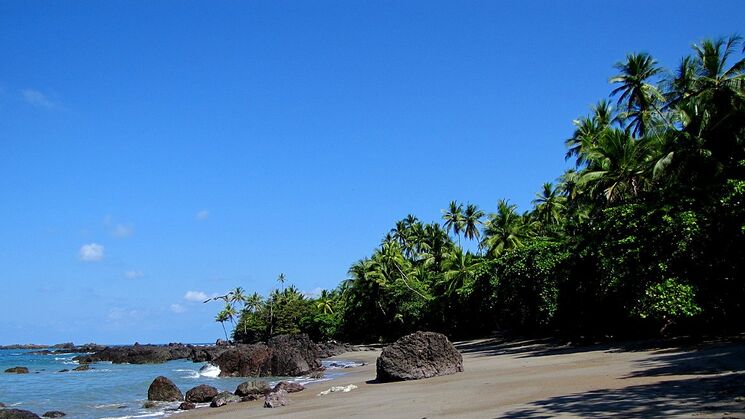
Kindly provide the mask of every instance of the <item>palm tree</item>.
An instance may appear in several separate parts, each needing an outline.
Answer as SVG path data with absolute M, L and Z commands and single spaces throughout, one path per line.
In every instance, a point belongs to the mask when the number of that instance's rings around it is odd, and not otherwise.
M 241 304 L 244 308 L 246 303 L 247 298 L 245 294 L 244 290 L 242 287 L 238 287 L 229 293 L 230 297 L 230 303 L 233 304 Z
M 316 302 L 316 308 L 324 314 L 334 314 L 333 305 L 333 300 L 327 290 L 323 290 L 320 296 Z
M 245 301 L 246 301 L 245 306 L 245 310 L 255 313 L 257 311 L 262 307 L 263 303 L 263 299 L 256 291 L 254 293 L 247 297 Z
M 619 121 L 630 120 L 628 127 L 631 134 L 638 137 L 646 134 L 650 127 L 653 112 L 657 112 L 662 117 L 658 104 L 665 101 L 660 91 L 649 81 L 658 76 L 663 70 L 657 66 L 657 61 L 646 53 L 634 53 L 626 55 L 626 61 L 617 63 L 615 67 L 620 73 L 610 79 L 610 83 L 620 84 L 611 92 L 611 96 L 619 95 L 617 103 L 624 110 L 619 117 Z
M 224 310 L 217 314 L 215 321 L 221 323 L 222 326 L 224 331 L 225 336 L 225 340 L 227 341 L 229 340 L 227 334 L 227 332 L 225 328 L 224 322 L 229 320 L 229 318 L 228 313 Z
M 535 207 L 535 213 L 538 219 L 539 220 L 546 225 L 552 225 L 559 224 L 564 208 L 565 197 L 561 196 L 558 188 L 554 188 L 551 182 L 547 182 L 543 184 L 542 192 L 536 194 L 536 198 L 532 202 Z
M 586 163 L 586 157 L 589 150 L 597 144 L 598 138 L 602 135 L 604 131 L 610 128 L 613 120 L 613 108 L 606 100 L 602 100 L 591 108 L 593 115 L 590 117 L 583 117 L 572 122 L 576 128 L 572 137 L 565 141 L 568 150 L 565 156 L 566 161 L 574 156 L 576 168 L 582 166 Z
M 455 201 L 451 201 L 448 210 L 442 210 L 443 214 L 443 218 L 445 221 L 444 226 L 448 234 L 452 230 L 453 232 L 458 238 L 460 241 L 460 233 L 464 225 L 463 212 L 463 205 L 459 204 Z
M 608 202 L 613 202 L 625 197 L 635 197 L 644 189 L 648 182 L 653 160 L 655 156 L 656 137 L 651 137 L 635 140 L 627 132 L 619 130 L 612 130 L 602 137 L 598 145 L 592 149 L 588 155 L 589 164 L 586 170 L 582 172 L 579 181 L 579 187 L 587 187 L 591 195 L 597 197 L 601 191 Z
M 285 273 L 280 273 L 277 279 L 277 281 L 281 286 L 282 289 L 284 289 L 284 285 L 286 278 L 284 274 Z
M 486 214 L 482 211 L 474 204 L 468 203 L 463 214 L 464 232 L 464 236 L 471 240 L 480 238 L 480 227 L 482 224 L 481 218 Z
M 441 282 L 445 287 L 445 294 L 450 296 L 465 284 L 474 279 L 480 263 L 474 256 L 467 252 L 465 253 L 459 248 L 455 248 L 450 254 L 446 264 L 445 271 Z
M 486 248 L 488 253 L 494 256 L 498 256 L 506 250 L 521 247 L 524 241 L 533 236 L 533 225 L 525 221 L 523 217 L 517 213 L 517 206 L 509 203 L 503 199 L 498 202 L 497 212 L 490 215 L 484 227 L 484 238 L 481 243 L 482 248 Z

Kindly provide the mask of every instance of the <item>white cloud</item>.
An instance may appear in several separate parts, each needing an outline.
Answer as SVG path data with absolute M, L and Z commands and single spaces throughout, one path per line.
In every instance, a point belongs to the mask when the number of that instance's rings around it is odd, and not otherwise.
M 90 243 L 82 246 L 79 251 L 79 256 L 82 261 L 90 262 L 101 261 L 104 257 L 104 246 L 99 244 L 94 243 Z
M 174 313 L 179 314 L 183 313 L 187 311 L 185 307 L 179 304 L 171 304 L 170 306 L 170 310 Z
M 201 210 L 196 213 L 195 217 L 198 221 L 202 221 L 207 219 L 208 218 L 210 214 L 208 210 Z
M 126 271 L 124 274 L 126 278 L 131 279 L 137 279 L 143 277 L 144 275 L 142 271 L 132 270 L 130 271 Z
M 41 92 L 37 90 L 31 89 L 25 89 L 21 91 L 22 98 L 28 103 L 34 106 L 39 107 L 50 109 L 56 108 L 58 105 L 52 100 L 47 96 Z
M 129 237 L 133 234 L 133 227 L 130 223 L 130 225 L 117 224 L 114 228 L 111 233 L 114 237 L 120 238 L 124 238 Z
M 184 298 L 188 301 L 197 302 L 201 302 L 206 300 L 210 297 L 205 293 L 201 291 L 187 291 L 184 296 Z

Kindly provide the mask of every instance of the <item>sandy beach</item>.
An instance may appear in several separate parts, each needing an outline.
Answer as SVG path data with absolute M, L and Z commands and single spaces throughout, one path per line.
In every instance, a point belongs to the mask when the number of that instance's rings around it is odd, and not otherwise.
M 745 418 L 745 345 L 741 340 L 701 343 L 692 345 L 644 342 L 619 345 L 563 346 L 541 340 L 494 340 L 463 341 L 456 345 L 464 357 L 464 373 L 417 381 L 375 384 L 375 361 L 380 351 L 350 352 L 335 358 L 367 362 L 365 366 L 352 369 L 344 376 L 333 381 L 311 385 L 304 392 L 290 394 L 291 405 L 275 409 L 264 409 L 261 402 L 238 403 L 217 409 L 201 409 L 178 415 L 182 417 L 238 418 L 259 417 L 326 418 L 339 417 L 433 418 L 438 417 L 477 418 L 511 417 L 518 418 L 561 417 L 722 417 Z M 331 386 L 353 384 L 359 387 L 347 393 L 317 394 Z

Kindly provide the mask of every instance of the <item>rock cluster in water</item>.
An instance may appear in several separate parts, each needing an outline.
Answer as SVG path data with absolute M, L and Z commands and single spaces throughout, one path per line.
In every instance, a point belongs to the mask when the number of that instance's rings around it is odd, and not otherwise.
M 161 363 L 176 359 L 189 359 L 195 362 L 211 362 L 220 368 L 222 376 L 296 376 L 308 374 L 321 368 L 320 359 L 332 353 L 341 353 L 347 350 L 345 345 L 337 344 L 325 344 L 323 351 L 304 334 L 298 335 L 282 335 L 271 338 L 267 343 L 230 345 L 223 342 L 218 345 L 204 347 L 180 344 L 158 345 L 136 345 L 115 347 L 107 347 L 95 353 L 78 356 L 72 359 L 82 364 L 106 361 L 117 363 L 144 364 Z

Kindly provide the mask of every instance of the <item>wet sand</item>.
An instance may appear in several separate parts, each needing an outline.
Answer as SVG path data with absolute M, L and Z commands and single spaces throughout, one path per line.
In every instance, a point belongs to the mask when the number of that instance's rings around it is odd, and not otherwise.
M 375 361 L 380 351 L 350 352 L 335 358 L 365 362 L 369 365 L 347 370 L 348 374 L 335 380 L 311 385 L 303 392 L 290 394 L 290 405 L 267 410 L 260 401 L 235 404 L 216 409 L 204 409 L 178 414 L 180 418 L 203 417 L 228 419 L 258 417 L 327 418 L 355 417 L 420 418 L 452 417 L 467 418 L 612 417 L 638 418 L 657 417 L 718 417 L 745 418 L 745 343 L 741 340 L 690 345 L 644 342 L 620 345 L 561 346 L 546 340 L 503 341 L 494 339 L 461 342 L 456 345 L 464 356 L 464 373 L 409 382 L 375 383 Z M 332 386 L 354 384 L 359 387 L 349 392 L 318 396 L 319 392 Z

